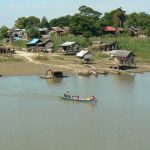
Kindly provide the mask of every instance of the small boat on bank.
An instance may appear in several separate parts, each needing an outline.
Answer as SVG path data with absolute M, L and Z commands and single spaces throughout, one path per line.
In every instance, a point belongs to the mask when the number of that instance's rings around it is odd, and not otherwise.
M 77 98 L 79 99 L 71 98 L 72 97 L 68 98 L 70 97 L 61 96 L 61 98 L 67 100 L 71 101 L 84 102 L 97 102 L 97 99 L 83 98 Z
M 47 75 L 40 76 L 40 78 L 44 79 L 48 79 L 61 78 L 67 77 L 66 75 L 65 77 L 61 71 L 56 71 L 48 70 L 46 74 Z

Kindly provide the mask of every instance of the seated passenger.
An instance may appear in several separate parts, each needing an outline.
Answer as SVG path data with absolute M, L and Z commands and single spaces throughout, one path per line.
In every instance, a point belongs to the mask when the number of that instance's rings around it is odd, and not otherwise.
M 95 100 L 96 98 L 97 97 L 93 96 L 92 95 L 91 100 Z

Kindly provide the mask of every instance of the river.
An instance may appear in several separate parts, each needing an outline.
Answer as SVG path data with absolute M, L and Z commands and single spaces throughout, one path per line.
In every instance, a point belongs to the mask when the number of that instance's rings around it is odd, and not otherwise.
M 0 149 L 5 150 L 143 150 L 150 150 L 150 141 L 149 143 L 150 135 L 150 74 L 134 74 L 132 75 L 121 75 L 123 76 L 111 75 L 105 76 L 101 75 L 98 77 L 90 77 L 90 78 L 72 75 L 67 78 L 55 80 L 49 80 L 41 79 L 36 76 L 20 76 L 4 77 L 0 78 Z M 80 95 L 80 97 L 84 97 L 94 95 L 98 98 L 98 102 L 96 104 L 92 103 L 91 104 L 75 102 L 63 100 L 58 96 L 64 95 L 62 94 L 68 90 L 74 95 Z

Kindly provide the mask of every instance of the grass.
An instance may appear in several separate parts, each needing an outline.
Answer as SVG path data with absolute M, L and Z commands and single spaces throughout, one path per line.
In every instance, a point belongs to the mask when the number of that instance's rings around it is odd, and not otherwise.
M 1 55 L 0 59 L 0 63 L 9 62 L 20 62 L 24 60 L 22 58 L 12 57 L 14 56 L 8 57 L 2 57 Z
M 54 40 L 54 49 L 53 47 L 54 51 L 57 51 L 58 50 L 60 45 L 65 42 L 68 41 L 72 42 L 76 42 L 80 44 L 82 48 L 83 47 L 87 47 L 89 43 L 87 39 L 81 36 L 77 36 L 70 34 L 62 36 L 58 37 L 60 36 L 52 35 L 51 38 L 53 42 Z
M 101 53 L 97 52 L 96 54 L 95 52 L 95 58 L 99 60 L 103 59 L 107 59 L 111 56 L 107 54 L 102 52 Z
M 21 40 L 15 40 L 17 41 L 13 41 L 12 44 L 14 47 L 22 48 L 26 48 L 26 45 L 27 41 Z
M 59 60 L 64 60 L 64 57 L 62 56 L 53 56 L 54 59 Z
M 137 38 L 125 37 L 102 37 L 104 38 L 98 37 L 100 38 L 93 38 L 89 39 L 92 41 L 96 40 L 107 41 L 117 41 L 119 45 L 118 49 L 127 50 L 133 51 L 132 52 L 136 55 L 138 59 L 142 59 L 144 61 L 142 62 L 147 61 L 150 59 L 150 39 L 141 39 Z
M 49 60 L 49 57 L 47 55 L 43 54 L 39 54 L 36 56 L 35 57 L 36 60 L 47 61 Z

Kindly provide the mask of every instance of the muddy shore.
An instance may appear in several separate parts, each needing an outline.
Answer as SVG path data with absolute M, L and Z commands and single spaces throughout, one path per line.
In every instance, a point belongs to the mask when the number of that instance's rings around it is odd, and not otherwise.
M 87 70 L 91 68 L 93 66 L 89 65 L 82 65 L 75 62 L 62 61 L 50 60 L 52 61 L 45 62 L 41 62 L 41 64 L 37 64 L 26 61 L 9 63 L 0 63 L 0 74 L 5 75 L 3 76 L 26 75 L 44 75 L 46 71 L 46 70 L 51 69 L 55 71 L 60 70 L 58 71 L 63 71 L 66 75 L 67 73 L 76 74 L 80 70 Z M 117 73 L 117 71 L 110 69 L 110 63 L 107 61 L 98 61 L 93 65 L 98 71 L 99 72 L 107 71 L 110 73 Z M 148 64 L 137 64 L 137 68 L 127 70 L 119 71 L 122 73 L 139 73 L 150 72 L 150 65 Z

